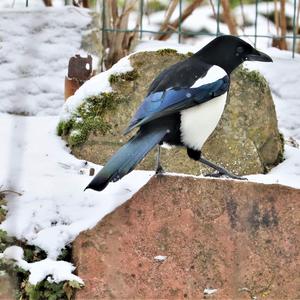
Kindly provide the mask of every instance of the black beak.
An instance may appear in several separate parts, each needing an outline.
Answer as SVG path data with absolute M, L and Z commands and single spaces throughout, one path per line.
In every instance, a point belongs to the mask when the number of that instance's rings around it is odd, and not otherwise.
M 254 61 L 269 62 L 273 62 L 272 58 L 266 54 L 255 49 L 254 48 L 251 54 L 246 55 L 246 60 L 249 61 Z

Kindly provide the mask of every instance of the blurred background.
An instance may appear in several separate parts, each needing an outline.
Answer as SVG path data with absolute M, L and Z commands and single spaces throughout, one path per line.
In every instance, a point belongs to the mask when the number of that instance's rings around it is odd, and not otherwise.
M 103 68 L 108 68 L 131 50 L 138 40 L 152 40 L 177 42 L 201 47 L 210 37 L 222 34 L 230 34 L 239 36 L 244 38 L 258 48 L 276 47 L 282 50 L 291 50 L 293 55 L 300 51 L 299 40 L 299 19 L 300 1 L 294 0 L 272 0 L 268 1 L 254 0 L 133 0 L 2 0 L 1 6 L 5 8 L 21 8 L 33 6 L 37 7 L 50 6 L 56 7 L 67 5 L 88 8 L 95 12 L 98 20 L 98 26 L 102 33 L 99 37 L 101 38 L 103 64 Z

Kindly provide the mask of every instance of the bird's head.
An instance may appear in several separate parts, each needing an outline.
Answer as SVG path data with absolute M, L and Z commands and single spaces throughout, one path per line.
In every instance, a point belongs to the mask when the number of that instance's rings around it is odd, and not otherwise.
M 264 53 L 257 50 L 248 43 L 237 37 L 229 35 L 224 35 L 216 38 L 208 44 L 198 52 L 195 54 L 208 63 L 217 65 L 221 67 L 229 74 L 238 66 L 245 61 L 251 61 L 272 62 L 271 57 Z

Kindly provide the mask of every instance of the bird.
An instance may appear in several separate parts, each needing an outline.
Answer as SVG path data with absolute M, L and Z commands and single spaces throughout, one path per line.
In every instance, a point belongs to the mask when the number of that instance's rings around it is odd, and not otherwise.
M 212 168 L 216 171 L 215 175 L 238 179 L 242 178 L 229 172 L 224 168 L 204 158 L 201 151 L 202 146 L 216 128 L 224 110 L 228 91 L 230 86 L 230 75 L 234 69 L 246 61 L 272 62 L 272 58 L 266 54 L 256 49 L 244 40 L 232 35 L 222 35 L 215 38 L 192 56 L 165 69 L 154 79 L 149 88 L 146 96 L 134 115 L 124 133 L 125 135 L 137 128 L 137 133 L 115 153 L 91 181 L 86 188 L 102 192 L 110 182 L 116 182 L 133 170 L 136 166 L 154 147 L 158 146 L 156 165 L 156 174 L 162 174 L 164 171 L 160 161 L 160 146 L 166 144 L 173 146 L 186 147 L 188 157 Z

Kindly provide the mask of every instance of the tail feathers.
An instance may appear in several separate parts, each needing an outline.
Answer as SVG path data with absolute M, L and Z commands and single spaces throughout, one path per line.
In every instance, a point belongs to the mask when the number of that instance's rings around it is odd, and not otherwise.
M 116 152 L 89 184 L 86 189 L 90 188 L 99 191 L 103 190 L 107 186 L 109 182 L 113 182 L 117 181 L 133 170 L 138 163 L 145 157 L 147 153 L 155 147 L 163 138 L 167 132 L 167 128 L 157 128 L 159 129 L 145 130 L 141 130 L 132 138 Z

